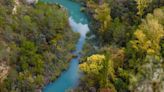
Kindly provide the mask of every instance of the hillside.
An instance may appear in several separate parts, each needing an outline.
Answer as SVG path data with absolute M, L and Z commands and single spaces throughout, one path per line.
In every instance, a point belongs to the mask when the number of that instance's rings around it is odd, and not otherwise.
M 0 61 L 0 76 L 1 81 L 0 84 L 0 92 L 36 92 L 40 90 L 45 85 L 58 77 L 62 71 L 68 67 L 68 64 L 73 55 L 71 53 L 75 48 L 75 44 L 78 38 L 78 34 L 73 32 L 70 28 L 68 21 L 68 15 L 66 10 L 56 5 L 40 3 L 40 2 L 35 5 L 31 5 L 23 3 L 18 0 L 1 0 L 0 3 Z

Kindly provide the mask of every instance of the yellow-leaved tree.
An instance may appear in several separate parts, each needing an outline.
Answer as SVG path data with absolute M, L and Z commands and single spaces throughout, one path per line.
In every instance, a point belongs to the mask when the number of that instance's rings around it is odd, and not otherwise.
M 141 91 L 145 92 L 145 88 L 141 88 L 146 83 L 150 83 L 151 87 L 149 85 L 148 87 L 152 88 L 154 92 L 159 92 L 158 89 L 159 86 L 154 86 L 154 82 L 155 80 L 156 84 L 161 85 L 162 77 L 162 72 L 158 72 L 157 76 L 159 77 L 155 79 L 154 74 L 155 74 L 157 70 L 163 69 L 162 64 L 162 59 L 160 58 L 164 58 L 161 55 L 161 48 L 160 43 L 161 41 L 164 37 L 164 27 L 163 23 L 164 19 L 163 16 L 164 12 L 164 8 L 159 8 L 161 9 L 155 9 L 153 14 L 148 14 L 146 17 L 139 26 L 139 27 L 134 33 L 134 37 L 135 39 L 130 41 L 132 47 L 133 48 L 131 52 L 132 56 L 132 59 L 129 59 L 129 65 L 134 69 L 133 71 L 134 74 L 131 75 L 129 85 L 130 85 L 129 88 L 131 90 L 136 90 L 135 92 L 138 92 L 137 89 L 140 88 Z M 137 71 L 134 71 L 135 69 L 135 67 Z M 140 80 L 143 78 L 145 80 Z M 131 49 L 132 48 L 127 48 L 127 49 Z M 155 66 L 159 65 L 158 66 L 158 67 Z M 153 89 L 154 88 L 156 89 Z
M 110 11 L 111 11 L 108 4 L 106 3 L 104 3 L 100 5 L 95 9 L 95 16 L 94 14 L 95 19 L 96 19 L 101 23 L 101 27 L 100 27 L 99 31 L 103 32 L 107 30 L 110 24 L 112 19 L 110 15 Z
M 80 65 L 80 69 L 84 72 L 86 73 L 90 73 L 98 75 L 99 73 L 99 71 L 102 67 L 102 63 L 105 58 L 105 56 L 104 55 L 94 54 L 96 55 L 91 55 L 93 56 L 88 57 L 86 62 Z
M 110 11 L 111 11 L 108 4 L 106 3 L 104 3 L 100 5 L 95 9 L 95 13 L 94 18 L 100 22 L 100 24 L 101 24 L 99 29 L 100 33 L 104 33 L 104 31 L 107 31 L 110 25 L 112 19 L 110 15 Z
M 146 18 L 139 27 L 134 33 L 134 35 L 136 39 L 136 40 L 131 41 L 133 48 L 137 49 L 136 50 L 136 51 L 146 53 L 148 55 L 159 55 L 160 53 L 160 44 L 159 46 L 161 38 L 164 36 L 164 28 L 163 24 L 160 23 L 164 21 L 163 19 L 164 19 L 164 18 L 162 18 L 164 16 L 160 16 L 162 17 L 160 18 L 155 15 L 163 15 L 164 13 L 164 12 L 161 12 L 163 11 L 158 9 L 154 11 L 154 14 L 148 14 L 146 17 Z M 159 13 L 159 12 L 156 11 L 161 11 L 160 13 L 161 13 L 162 14 L 157 14 L 155 13 Z
M 149 3 L 151 3 L 152 0 L 135 0 L 137 3 L 137 7 L 138 11 L 137 14 L 141 16 L 143 15 L 144 11 L 145 8 L 148 7 Z
M 113 90 L 113 92 L 115 92 L 115 89 L 111 82 L 112 81 L 114 80 L 115 76 L 114 74 L 115 72 L 112 59 L 111 60 L 110 55 L 106 54 L 107 55 L 94 54 L 96 55 L 93 55 L 87 58 L 86 62 L 82 64 L 80 64 L 80 68 L 86 75 L 87 76 L 90 78 L 87 78 L 92 80 L 88 80 L 89 85 L 93 86 L 98 84 L 99 86 L 100 84 L 100 88 L 109 88 Z

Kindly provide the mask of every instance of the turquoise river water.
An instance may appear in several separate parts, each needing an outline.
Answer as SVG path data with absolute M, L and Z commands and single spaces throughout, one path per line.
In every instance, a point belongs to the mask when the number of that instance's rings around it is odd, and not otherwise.
M 82 49 L 83 45 L 85 41 L 86 33 L 89 31 L 88 24 L 87 16 L 84 13 L 80 12 L 81 5 L 70 0 L 42 0 L 42 1 L 50 3 L 54 3 L 59 4 L 66 8 L 68 10 L 69 16 L 69 23 L 73 31 L 78 32 L 80 33 L 80 37 L 78 43 L 76 45 L 76 49 L 73 53 L 77 55 L 77 57 L 72 59 L 70 63 L 69 68 L 60 75 L 58 79 L 51 83 L 44 87 L 43 92 L 65 92 L 70 89 L 76 87 L 78 85 L 78 81 L 80 77 L 79 69 L 78 68 L 80 56 L 80 53 Z

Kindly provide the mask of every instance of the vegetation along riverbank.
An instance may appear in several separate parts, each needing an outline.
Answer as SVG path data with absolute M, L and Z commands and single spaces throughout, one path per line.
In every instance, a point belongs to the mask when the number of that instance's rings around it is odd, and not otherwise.
M 90 18 L 90 30 L 91 30 L 88 34 L 87 42 L 85 45 L 83 53 L 82 52 L 83 57 L 81 61 L 80 68 L 84 74 L 81 80 L 79 87 L 75 89 L 75 92 L 82 92 L 80 91 L 87 92 L 125 92 L 164 92 L 164 58 L 163 53 L 164 49 L 164 45 L 163 41 L 164 37 L 164 2 L 161 0 L 75 0 L 79 2 L 83 5 L 82 9 Z
M 0 81 L 0 92 L 36 92 L 42 89 L 45 84 L 49 83 L 54 80 L 59 76 L 62 71 L 68 67 L 69 62 L 73 56 L 72 52 L 75 48 L 75 44 L 79 38 L 79 34 L 72 31 L 68 23 L 68 14 L 66 10 L 54 4 L 46 4 L 39 2 L 37 4 L 22 2 L 22 0 L 1 0 L 0 3 L 0 64 L 0 68 L 3 72 L 0 72 L 0 75 L 3 75 L 2 81 Z

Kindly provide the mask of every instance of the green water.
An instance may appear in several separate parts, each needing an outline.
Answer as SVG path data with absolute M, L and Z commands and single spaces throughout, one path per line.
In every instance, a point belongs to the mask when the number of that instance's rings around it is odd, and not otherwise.
M 78 85 L 78 81 L 80 77 L 79 69 L 78 68 L 80 56 L 81 56 L 80 53 L 82 49 L 83 45 L 85 41 L 86 33 L 89 31 L 88 24 L 87 16 L 84 13 L 80 12 L 81 5 L 70 0 L 41 0 L 48 3 L 57 3 L 61 5 L 67 9 L 69 13 L 69 23 L 73 31 L 79 32 L 81 36 L 80 37 L 78 43 L 76 45 L 76 49 L 73 53 L 77 55 L 78 57 L 72 59 L 70 63 L 69 69 L 63 72 L 59 78 L 53 82 L 46 86 L 45 87 L 43 90 L 43 92 L 65 92 L 69 89 L 76 87 Z

